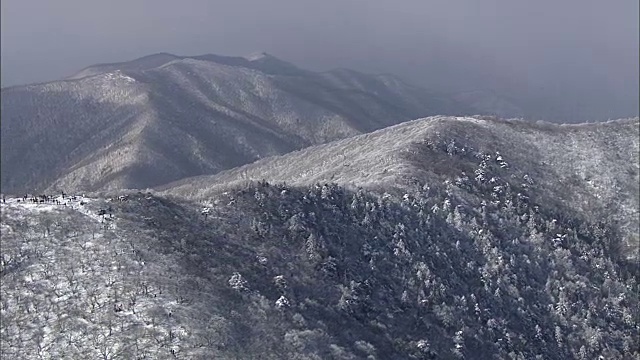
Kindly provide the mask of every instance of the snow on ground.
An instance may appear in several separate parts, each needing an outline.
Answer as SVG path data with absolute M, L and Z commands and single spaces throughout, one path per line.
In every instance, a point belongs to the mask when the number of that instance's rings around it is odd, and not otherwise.
M 112 80 L 123 80 L 129 83 L 132 83 L 136 81 L 135 79 L 124 74 L 118 70 L 116 72 L 110 73 L 105 74 L 105 79 Z
M 268 56 L 266 53 L 262 52 L 256 52 L 258 53 L 253 53 L 245 57 L 248 61 L 255 61 L 260 60 L 267 57 Z
M 478 124 L 485 124 L 486 122 L 486 121 L 481 119 L 470 117 L 455 117 L 455 119 L 459 121 L 472 122 Z
M 44 203 L 33 203 L 28 196 L 26 201 L 21 197 L 7 198 L 1 203 L 1 207 L 8 207 L 19 210 L 38 213 L 47 212 L 52 212 L 68 208 L 75 210 L 99 222 L 102 222 L 102 216 L 98 215 L 96 211 L 87 206 L 87 205 L 96 200 L 91 198 L 80 195 L 73 198 L 73 196 L 65 196 L 64 198 L 61 196 L 54 197 Z
M 40 358 L 48 359 L 68 357 L 97 358 L 101 356 L 97 348 L 91 347 L 100 344 L 102 350 L 116 353 L 124 340 L 115 341 L 127 335 L 121 328 L 106 329 L 117 319 L 121 326 L 145 326 L 149 308 L 160 306 L 166 301 L 162 296 L 151 299 L 144 299 L 139 296 L 135 304 L 135 313 L 129 296 L 136 293 L 134 285 L 126 285 L 126 279 L 119 275 L 124 267 L 134 272 L 144 270 L 144 265 L 133 257 L 122 255 L 131 253 L 128 240 L 120 234 L 102 226 L 103 219 L 98 213 L 102 200 L 78 195 L 75 199 L 59 196 L 48 199 L 48 203 L 35 203 L 23 198 L 6 198 L 0 203 L 3 219 L 1 225 L 3 244 L 1 253 L 3 265 L 13 267 L 3 279 L 3 287 L 19 290 L 3 293 L 3 337 L 33 330 L 20 325 L 24 323 L 40 323 L 39 328 L 34 330 L 28 347 L 41 349 Z M 73 339 L 75 351 L 59 347 L 61 335 L 67 340 Z M 90 332 L 98 333 L 104 330 L 105 336 L 88 339 L 82 337 Z M 50 232 L 46 224 L 47 219 L 53 222 Z M 161 329 L 165 337 L 169 337 L 168 330 Z M 175 338 L 172 345 L 181 344 Z M 150 329 L 156 329 L 161 325 L 155 324 Z

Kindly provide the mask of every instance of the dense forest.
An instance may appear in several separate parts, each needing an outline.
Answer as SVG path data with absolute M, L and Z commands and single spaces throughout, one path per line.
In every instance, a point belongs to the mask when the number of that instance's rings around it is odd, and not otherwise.
M 40 358 L 325 359 L 635 359 L 640 355 L 638 329 L 639 314 L 637 261 L 630 258 L 616 222 L 608 217 L 595 218 L 540 196 L 535 176 L 516 174 L 502 155 L 483 153 L 445 143 L 425 143 L 421 153 L 448 154 L 467 159 L 475 167 L 462 170 L 453 168 L 438 182 L 416 179 L 403 189 L 349 188 L 332 182 L 296 186 L 265 181 L 240 183 L 204 198 L 193 200 L 133 191 L 118 202 L 116 194 L 97 194 L 83 205 L 44 208 L 10 201 L 2 207 L 2 252 L 1 349 L 3 358 Z

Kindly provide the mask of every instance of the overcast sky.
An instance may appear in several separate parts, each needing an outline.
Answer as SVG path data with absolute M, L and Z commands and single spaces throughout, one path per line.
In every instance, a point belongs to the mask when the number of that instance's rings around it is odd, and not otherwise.
M 621 104 L 606 103 L 610 107 L 620 106 L 632 109 L 638 98 L 638 64 L 639 0 L 271 0 L 101 0 L 1 0 L 2 86 L 59 79 L 94 63 L 123 61 L 157 52 L 168 52 L 181 55 L 212 53 L 224 55 L 244 55 L 261 50 L 314 71 L 346 67 L 364 71 L 394 73 L 421 85 L 441 90 L 465 90 L 483 87 L 506 91 L 524 92 L 545 89 L 550 96 L 568 96 L 579 102 L 589 97 L 607 96 Z

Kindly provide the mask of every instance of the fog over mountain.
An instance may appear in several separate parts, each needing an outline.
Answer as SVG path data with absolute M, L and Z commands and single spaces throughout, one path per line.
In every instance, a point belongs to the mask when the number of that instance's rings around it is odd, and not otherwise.
M 148 359 L 383 360 L 390 359 L 630 360 L 640 358 L 640 232 L 639 1 L 410 0 L 399 2 L 375 0 L 176 1 L 160 0 L 2 0 L 1 6 L 0 186 L 0 359 Z
M 212 55 L 185 57 L 162 53 L 123 63 L 89 66 L 66 80 L 2 89 L 2 153 L 2 191 L 18 193 L 49 188 L 73 191 L 113 188 L 147 188 L 190 176 L 214 173 L 270 156 L 363 133 L 420 117 L 438 114 L 464 114 L 482 112 L 457 100 L 410 85 L 391 75 L 370 75 L 344 69 L 321 73 L 307 71 L 265 53 L 259 53 L 247 58 Z
M 515 99 L 527 118 L 569 122 L 604 120 L 638 115 L 638 62 L 639 6 L 637 1 L 547 0 L 531 2 L 504 0 L 475 1 L 467 0 L 412 0 L 397 2 L 348 0 L 312 1 L 289 0 L 224 2 L 204 0 L 191 0 L 187 3 L 162 0 L 118 0 L 106 2 L 27 0 L 6 0 L 1 3 L 2 87 L 62 79 L 90 64 L 128 60 L 155 53 L 196 54 L 210 53 L 245 55 L 261 49 L 310 70 L 323 71 L 345 67 L 371 73 L 391 73 L 433 91 L 468 92 L 484 91 Z

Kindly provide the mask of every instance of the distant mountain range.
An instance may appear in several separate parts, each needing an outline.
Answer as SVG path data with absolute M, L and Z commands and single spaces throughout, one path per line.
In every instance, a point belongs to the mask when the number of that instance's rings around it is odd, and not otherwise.
M 370 75 L 343 69 L 320 73 L 307 71 L 265 53 L 259 53 L 246 58 L 209 55 L 187 57 L 161 53 L 126 62 L 91 66 L 64 80 L 2 89 L 1 158 L 2 165 L 1 186 L 3 192 L 17 193 L 47 189 L 88 190 L 151 187 L 195 175 L 212 174 L 270 156 L 364 133 L 420 117 L 439 114 L 452 115 L 490 112 L 491 105 L 475 96 L 464 96 L 458 99 L 430 92 L 408 84 L 391 75 Z

